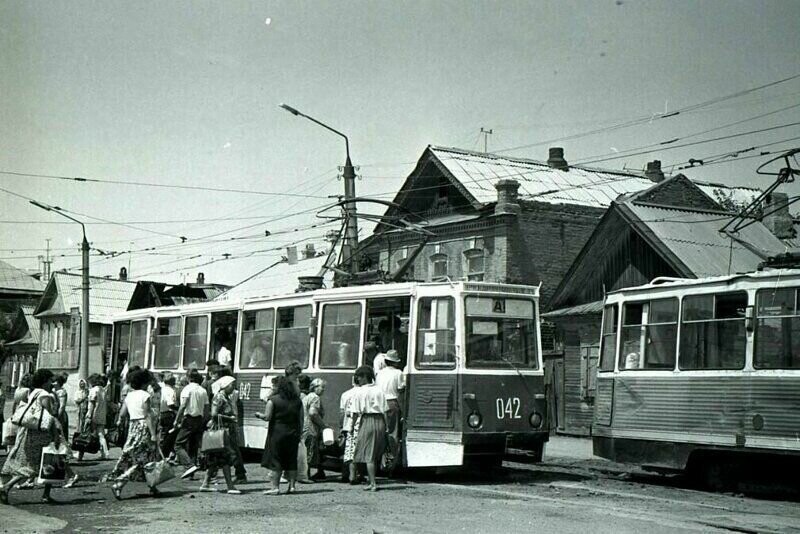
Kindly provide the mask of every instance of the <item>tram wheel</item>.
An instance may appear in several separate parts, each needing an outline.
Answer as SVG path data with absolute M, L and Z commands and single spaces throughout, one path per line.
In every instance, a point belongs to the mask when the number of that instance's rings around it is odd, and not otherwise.
M 710 491 L 719 492 L 733 491 L 737 488 L 735 473 L 734 464 L 724 458 L 713 455 L 703 455 L 691 460 L 688 467 L 690 477 L 698 486 Z

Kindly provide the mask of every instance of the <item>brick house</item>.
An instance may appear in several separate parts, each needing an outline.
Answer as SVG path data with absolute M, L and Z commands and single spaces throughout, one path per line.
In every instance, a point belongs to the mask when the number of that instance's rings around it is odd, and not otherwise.
M 552 309 L 542 317 L 556 324 L 563 356 L 550 362 L 554 410 L 559 431 L 570 434 L 590 435 L 603 299 L 607 291 L 645 284 L 658 277 L 696 278 L 752 271 L 769 256 L 782 253 L 793 244 L 791 222 L 785 195 L 775 194 L 767 202 L 765 212 L 783 204 L 785 208 L 741 230 L 735 240 L 719 231 L 731 218 L 731 213 L 726 211 L 700 187 L 682 175 L 666 179 L 641 192 L 628 195 L 613 202 L 554 292 L 550 304 Z

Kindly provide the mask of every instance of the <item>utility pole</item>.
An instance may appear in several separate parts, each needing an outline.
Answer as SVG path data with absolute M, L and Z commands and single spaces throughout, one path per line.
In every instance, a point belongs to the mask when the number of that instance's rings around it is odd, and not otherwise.
M 493 134 L 493 129 L 486 129 L 482 127 L 481 126 L 480 132 L 484 137 L 484 153 L 488 153 L 488 136 Z

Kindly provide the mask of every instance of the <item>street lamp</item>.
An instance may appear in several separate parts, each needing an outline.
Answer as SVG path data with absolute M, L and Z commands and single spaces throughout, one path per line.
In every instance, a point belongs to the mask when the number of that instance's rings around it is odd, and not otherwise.
M 342 247 L 342 262 L 349 273 L 355 274 L 357 267 L 353 265 L 353 254 L 358 242 L 357 210 L 355 202 L 344 202 L 343 207 L 346 219 L 345 238 Z M 355 170 L 350 158 L 349 139 L 345 134 L 310 116 L 305 114 L 286 104 L 280 103 L 279 107 L 296 116 L 302 117 L 344 138 L 346 149 L 346 161 L 343 170 L 343 178 L 345 190 L 345 201 L 355 199 Z
M 90 287 L 89 282 L 89 244 L 86 237 L 85 226 L 83 222 L 65 213 L 57 206 L 51 206 L 34 200 L 30 200 L 31 204 L 41 209 L 55 213 L 81 225 L 83 234 L 82 247 L 82 302 L 80 335 L 79 378 L 84 380 L 88 378 L 89 338 L 89 292 Z

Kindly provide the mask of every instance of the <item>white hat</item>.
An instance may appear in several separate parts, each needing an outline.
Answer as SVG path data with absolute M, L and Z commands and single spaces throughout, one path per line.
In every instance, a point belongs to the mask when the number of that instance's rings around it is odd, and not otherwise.
M 212 390 L 216 391 L 220 391 L 225 388 L 231 384 L 235 382 L 235 378 L 231 376 L 224 376 L 216 380 L 212 385 Z
M 397 350 L 391 349 L 386 352 L 384 360 L 388 362 L 398 363 L 402 362 L 398 354 Z

